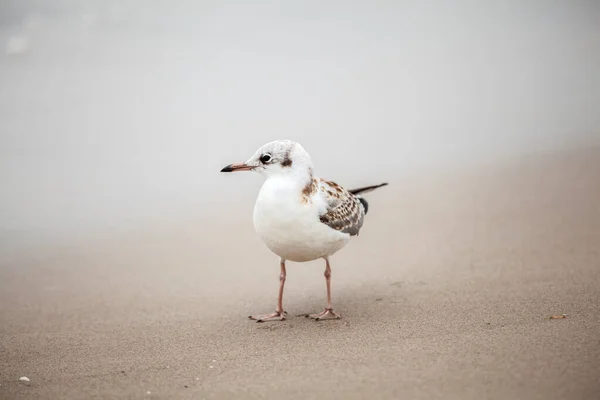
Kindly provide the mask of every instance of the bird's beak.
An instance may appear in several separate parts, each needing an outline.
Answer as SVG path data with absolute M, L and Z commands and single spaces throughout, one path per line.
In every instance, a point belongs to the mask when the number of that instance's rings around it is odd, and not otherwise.
M 246 164 L 247 163 L 235 163 L 226 166 L 219 172 L 229 172 L 244 171 L 248 171 L 254 169 L 254 167 Z

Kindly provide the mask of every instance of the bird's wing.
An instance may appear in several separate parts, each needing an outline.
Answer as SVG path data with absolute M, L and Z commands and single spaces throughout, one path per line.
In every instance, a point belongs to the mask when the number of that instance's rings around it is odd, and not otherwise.
M 334 182 L 318 179 L 318 194 L 327 204 L 325 212 L 320 215 L 320 221 L 332 228 L 341 232 L 350 234 L 351 236 L 358 235 L 359 231 L 363 224 L 365 212 L 364 206 L 356 196 Z

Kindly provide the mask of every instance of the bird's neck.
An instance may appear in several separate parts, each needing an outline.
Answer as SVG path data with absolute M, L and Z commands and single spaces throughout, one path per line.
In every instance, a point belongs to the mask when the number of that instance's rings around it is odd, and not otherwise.
M 285 187 L 294 192 L 303 190 L 308 185 L 312 184 L 313 176 L 313 172 L 312 167 L 297 166 L 297 167 L 283 174 L 272 175 L 266 179 L 269 184 L 275 184 L 280 187 Z

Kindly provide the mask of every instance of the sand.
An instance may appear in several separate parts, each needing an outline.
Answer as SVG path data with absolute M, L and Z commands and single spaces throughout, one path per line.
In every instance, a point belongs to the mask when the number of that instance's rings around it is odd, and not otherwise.
M 207 218 L 196 214 L 184 223 L 143 226 L 136 232 L 116 234 L 3 258 L 0 270 L 0 399 L 162 398 L 385 399 L 600 399 L 600 147 L 518 158 L 500 164 L 389 180 L 391 185 L 369 195 L 370 209 L 362 234 L 332 259 L 334 308 L 342 315 L 342 320 L 317 322 L 296 315 L 320 311 L 325 305 L 324 263 L 289 264 L 284 304 L 289 314 L 288 321 L 259 324 L 247 319 L 248 314 L 270 312 L 274 308 L 278 282 L 278 261 L 255 236 L 251 223 L 252 197 L 242 195 L 234 209 L 224 206 Z M 566 313 L 565 319 L 548 319 Z M 18 382 L 23 375 L 31 382 Z

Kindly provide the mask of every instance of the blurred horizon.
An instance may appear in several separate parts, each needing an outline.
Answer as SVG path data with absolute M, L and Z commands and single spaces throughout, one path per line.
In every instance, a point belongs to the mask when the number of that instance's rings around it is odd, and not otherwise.
M 224 179 L 218 172 L 223 165 L 247 159 L 262 143 L 283 137 L 301 142 L 313 158 L 317 174 L 347 185 L 358 186 L 429 168 L 473 164 L 531 152 L 546 152 L 600 143 L 600 3 L 592 1 L 561 3 L 507 1 L 502 3 L 454 2 L 454 6 L 412 1 L 389 3 L 305 2 L 301 3 L 252 2 L 65 1 L 0 1 L 0 183 L 3 189 L 0 210 L 2 247 L 61 237 L 65 239 L 100 229 L 134 226 L 157 216 L 168 218 L 258 191 L 261 178 Z

